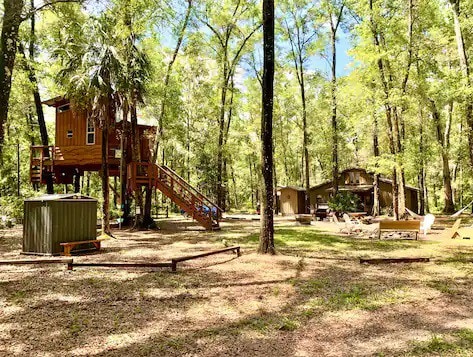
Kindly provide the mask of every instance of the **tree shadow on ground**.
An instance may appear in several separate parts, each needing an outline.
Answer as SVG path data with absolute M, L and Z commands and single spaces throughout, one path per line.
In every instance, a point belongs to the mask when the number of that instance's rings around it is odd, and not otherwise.
M 19 348 L 18 355 L 48 355 L 59 356 L 80 354 L 94 356 L 173 356 L 190 355 L 217 356 L 240 355 L 244 356 L 295 355 L 301 351 L 308 355 L 374 355 L 378 352 L 401 354 L 408 348 L 406 343 L 395 346 L 382 345 L 378 342 L 398 340 L 400 334 L 408 340 L 413 339 L 412 331 L 421 330 L 427 333 L 450 333 L 454 327 L 447 326 L 449 321 L 473 318 L 473 313 L 469 307 L 473 285 L 469 279 L 459 281 L 448 276 L 433 274 L 417 265 L 401 266 L 362 266 L 352 261 L 319 261 L 279 257 L 261 273 L 258 263 L 263 257 L 249 255 L 226 262 L 225 269 L 220 265 L 186 269 L 177 273 L 91 269 L 69 272 L 53 268 L 33 270 L 21 279 L 1 281 L 0 298 L 0 324 L 3 328 L 0 340 L 0 356 L 3 348 Z M 325 246 L 356 251 L 348 238 L 319 239 L 317 231 L 312 238 L 317 250 Z M 430 300 L 420 299 L 412 293 L 421 289 L 426 290 Z M 234 311 L 235 299 L 249 303 L 240 310 Z M 255 310 L 244 310 L 251 305 L 260 306 Z M 273 272 L 284 276 L 274 280 Z M 454 268 L 462 261 L 448 264 Z M 12 355 L 12 350 L 5 350 L 5 355 Z

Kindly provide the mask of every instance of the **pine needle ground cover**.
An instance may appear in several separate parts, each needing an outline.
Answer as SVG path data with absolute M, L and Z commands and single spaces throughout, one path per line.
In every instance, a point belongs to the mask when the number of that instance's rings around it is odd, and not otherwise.
M 276 244 L 278 255 L 271 257 L 255 255 L 258 238 L 259 222 L 247 221 L 225 222 L 220 232 L 204 232 L 195 224 L 179 219 L 161 221 L 162 231 L 115 231 L 116 238 L 103 243 L 104 249 L 100 254 L 75 256 L 76 261 L 165 261 L 174 256 L 193 254 L 234 244 L 241 245 L 243 254 L 240 258 L 224 254 L 184 263 L 177 273 L 156 269 L 128 269 L 84 268 L 68 271 L 62 266 L 0 266 L 0 356 L 229 356 L 470 356 L 473 352 L 473 311 L 470 303 L 473 296 L 472 272 L 473 243 L 465 240 L 442 240 L 435 231 L 427 240 L 413 241 L 403 240 L 379 241 L 343 236 L 323 225 L 299 226 L 289 220 L 278 220 L 276 227 Z M 0 259 L 18 259 L 21 248 L 21 228 L 0 230 Z M 359 265 L 358 257 L 396 257 L 423 256 L 432 258 L 430 263 L 372 265 Z

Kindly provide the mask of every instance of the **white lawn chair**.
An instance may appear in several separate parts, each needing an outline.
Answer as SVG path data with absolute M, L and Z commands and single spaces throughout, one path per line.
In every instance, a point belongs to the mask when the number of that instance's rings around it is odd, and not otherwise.
M 351 233 L 354 231 L 356 232 L 357 231 L 361 232 L 363 230 L 360 222 L 353 220 L 352 221 L 348 215 L 349 214 L 344 213 L 343 216 L 347 230 Z
M 427 214 L 421 223 L 421 231 L 423 231 L 423 234 L 426 235 L 430 230 L 435 220 L 435 216 L 432 214 Z
M 340 233 L 344 233 L 348 234 L 348 235 L 352 233 L 351 231 L 351 227 L 346 224 L 346 222 L 340 222 L 338 219 L 338 218 L 335 213 L 334 213 L 332 217 L 333 220 L 336 224 L 338 228 Z

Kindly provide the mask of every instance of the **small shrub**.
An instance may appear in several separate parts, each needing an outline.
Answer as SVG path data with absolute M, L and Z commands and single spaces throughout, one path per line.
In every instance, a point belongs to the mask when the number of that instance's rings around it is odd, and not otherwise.
M 328 204 L 329 208 L 334 211 L 339 212 L 355 212 L 359 210 L 360 204 L 360 198 L 356 195 L 350 192 L 339 192 L 337 195 L 329 199 Z

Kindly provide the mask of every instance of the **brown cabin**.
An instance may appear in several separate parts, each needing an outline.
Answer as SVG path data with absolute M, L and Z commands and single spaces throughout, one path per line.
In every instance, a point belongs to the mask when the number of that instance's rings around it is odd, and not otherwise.
M 361 204 L 360 209 L 366 212 L 371 212 L 373 207 L 374 185 L 374 175 L 361 168 L 350 168 L 339 173 L 339 191 L 348 191 L 359 196 Z M 328 181 L 315 186 L 310 189 L 310 199 L 311 205 L 315 207 L 319 204 L 323 204 L 327 203 L 333 192 L 332 181 Z M 380 208 L 391 208 L 393 200 L 392 197 L 392 180 L 380 177 L 379 181 L 380 203 Z M 406 207 L 415 212 L 418 212 L 418 189 L 414 187 L 405 185 Z
M 304 214 L 305 212 L 305 199 L 306 195 L 305 193 L 305 189 L 301 187 L 291 186 L 282 186 L 277 188 L 277 197 L 276 195 L 277 203 L 278 208 L 279 206 L 279 211 L 283 216 L 287 215 Z
M 47 150 L 42 146 L 33 146 L 31 156 L 31 182 L 39 182 L 41 177 L 40 173 L 43 169 L 42 165 L 48 165 L 48 169 L 52 170 L 55 183 L 72 184 L 74 175 L 83 175 L 84 171 L 100 171 L 102 162 L 102 129 L 92 120 L 87 118 L 87 113 L 75 110 L 69 100 L 62 97 L 58 97 L 42 102 L 56 109 L 55 137 L 55 146 L 50 146 Z M 121 134 L 123 127 L 123 121 L 114 121 L 110 127 L 109 142 L 109 171 L 111 176 L 118 176 L 121 153 Z M 154 127 L 143 125 L 138 125 L 141 149 L 141 160 L 147 162 L 150 158 L 149 138 L 154 131 Z M 127 156 L 131 156 L 131 143 L 127 143 Z M 132 157 L 126 157 L 126 163 L 130 162 Z

